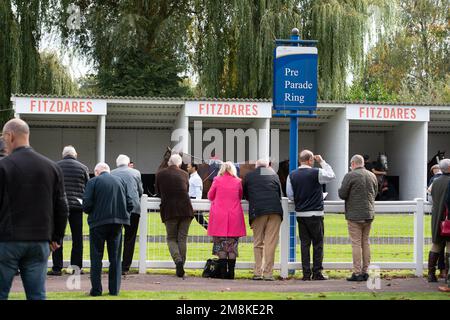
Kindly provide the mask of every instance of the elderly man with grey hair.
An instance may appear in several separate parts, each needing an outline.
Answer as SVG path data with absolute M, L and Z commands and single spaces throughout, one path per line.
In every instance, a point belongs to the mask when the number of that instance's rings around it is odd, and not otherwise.
M 46 292 L 45 285 L 48 259 L 50 254 L 50 248 L 53 252 L 59 247 L 63 239 L 69 210 L 65 194 L 62 171 L 54 162 L 35 151 L 29 144 L 30 130 L 28 124 L 21 119 L 12 119 L 4 125 L 2 134 L 8 155 L 0 161 L 0 300 L 7 299 L 16 272 L 19 268 L 27 299 L 42 300 L 46 298 Z
M 63 148 L 62 155 L 63 159 L 57 162 L 63 173 L 65 189 L 69 207 L 69 218 L 68 218 L 72 236 L 72 246 L 70 264 L 73 270 L 72 273 L 78 272 L 82 273 L 83 249 L 83 234 L 82 198 L 85 190 L 86 184 L 89 179 L 89 172 L 87 166 L 77 160 L 78 154 L 73 146 L 69 145 Z M 52 270 L 48 272 L 48 275 L 58 276 L 62 276 L 63 260 L 63 245 L 62 247 L 53 252 L 52 257 L 53 263 Z M 80 270 L 75 270 L 76 267 Z
M 370 246 L 369 239 L 371 226 L 375 213 L 374 206 L 375 200 L 378 190 L 378 183 L 375 174 L 365 169 L 364 162 L 364 158 L 360 155 L 354 155 L 351 159 L 351 172 L 346 174 L 338 191 L 339 197 L 345 201 L 345 217 L 347 221 L 349 236 L 352 244 L 353 270 L 352 276 L 346 279 L 349 281 L 366 281 L 368 278 L 368 268 L 370 264 Z
M 90 291 L 90 296 L 98 296 L 102 295 L 102 285 L 101 281 L 102 263 L 105 241 L 107 245 L 109 264 L 109 284 L 108 286 L 110 295 L 118 295 L 120 290 L 121 274 L 122 225 L 130 225 L 130 213 L 133 207 L 133 202 L 127 191 L 127 185 L 121 178 L 111 175 L 109 166 L 105 163 L 98 163 L 95 168 L 95 178 L 91 179 L 87 184 L 83 199 L 83 211 L 88 214 L 88 222 L 90 230 L 90 236 L 91 282 L 92 287 Z
M 437 282 L 438 280 L 435 273 L 436 271 L 436 266 L 439 258 L 439 254 L 443 247 L 446 247 L 445 261 L 447 270 L 449 264 L 450 238 L 441 235 L 441 222 L 447 218 L 448 213 L 448 209 L 450 206 L 450 191 L 449 187 L 450 179 L 450 159 L 446 158 L 439 162 L 439 166 L 443 175 L 434 181 L 431 193 L 433 201 L 432 206 L 431 228 L 432 236 L 432 244 L 428 259 L 428 282 Z M 445 292 L 450 292 L 450 287 L 444 286 L 438 289 Z M 450 285 L 449 281 L 446 282 Z
M 253 280 L 274 280 L 273 275 L 273 271 L 275 252 L 279 238 L 279 231 L 283 216 L 283 212 L 281 204 L 282 191 L 279 177 L 269 165 L 269 161 L 265 159 L 256 160 L 256 169 L 245 176 L 243 183 L 243 197 L 249 201 L 249 223 L 253 231 L 253 242 L 255 263 Z
M 169 250 L 176 267 L 176 275 L 179 277 L 184 277 L 184 265 L 186 260 L 187 244 L 186 246 L 189 227 L 194 216 L 192 206 L 188 191 L 189 189 L 189 180 L 188 173 L 180 169 L 182 162 L 182 158 L 177 154 L 173 154 L 168 161 L 168 167 L 161 170 L 156 174 L 155 188 L 161 199 L 160 209 L 161 221 L 165 224 L 167 235 L 167 242 Z
M 133 203 L 133 206 L 130 217 L 130 225 L 125 225 L 123 258 L 122 263 L 122 275 L 128 274 L 133 258 L 137 233 L 140 217 L 141 208 L 140 205 L 140 199 L 143 193 L 143 189 L 141 177 L 141 173 L 136 169 L 129 167 L 130 159 L 127 155 L 120 154 L 117 158 L 116 161 L 117 168 L 111 171 L 111 175 L 119 177 L 127 184 L 127 191 Z

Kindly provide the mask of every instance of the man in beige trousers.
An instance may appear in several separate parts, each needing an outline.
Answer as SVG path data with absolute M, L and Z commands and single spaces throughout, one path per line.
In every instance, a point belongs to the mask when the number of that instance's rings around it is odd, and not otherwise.
M 364 158 L 360 155 L 354 155 L 351 159 L 351 171 L 345 175 L 340 188 L 338 192 L 341 199 L 345 200 L 345 215 L 348 225 L 349 236 L 352 244 L 353 266 L 353 274 L 346 280 L 351 281 L 366 281 L 368 278 L 368 268 L 370 264 L 370 247 L 369 238 L 371 226 L 374 216 L 374 203 L 378 189 L 378 185 L 376 177 L 373 173 L 365 169 L 364 164 Z
M 279 177 L 269 165 L 269 161 L 261 159 L 256 162 L 256 170 L 247 174 L 244 179 L 243 188 L 244 198 L 249 201 L 249 215 L 250 225 L 253 230 L 255 264 L 253 280 L 265 280 L 270 281 L 274 280 L 273 275 L 273 271 L 275 252 L 279 239 L 279 232 L 283 214 L 281 203 L 281 187 Z

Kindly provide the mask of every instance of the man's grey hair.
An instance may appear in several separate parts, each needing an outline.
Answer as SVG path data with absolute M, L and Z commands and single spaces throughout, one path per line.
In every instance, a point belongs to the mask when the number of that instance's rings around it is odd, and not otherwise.
M 110 169 L 109 165 L 103 162 L 98 163 L 95 167 L 95 171 L 99 174 L 103 172 L 107 172 L 109 173 L 110 171 Z
M 363 167 L 364 165 L 364 157 L 358 154 L 354 155 L 351 159 L 351 162 L 354 162 L 357 167 Z
M 24 121 L 20 119 L 17 118 L 9 120 L 4 126 L 3 129 L 3 133 L 8 133 L 6 132 L 12 133 L 18 135 L 29 135 L 30 132 L 28 124 Z
M 259 159 L 256 161 L 255 168 L 263 167 L 265 168 L 269 167 L 269 161 L 265 159 Z
M 117 157 L 116 161 L 116 165 L 117 167 L 124 166 L 128 166 L 130 162 L 130 158 L 127 155 L 121 154 Z
M 68 145 L 63 148 L 62 155 L 63 158 L 69 156 L 76 158 L 77 158 L 77 153 L 75 149 L 72 145 Z
M 313 152 L 312 152 L 309 150 L 304 150 L 300 152 L 299 158 L 300 162 L 306 162 L 312 159 L 314 156 Z
M 172 154 L 168 161 L 168 166 L 176 165 L 176 166 L 180 167 L 182 163 L 182 159 L 180 155 L 178 154 Z
M 450 173 L 450 159 L 446 158 L 444 159 L 442 159 L 439 163 L 439 167 L 443 173 Z

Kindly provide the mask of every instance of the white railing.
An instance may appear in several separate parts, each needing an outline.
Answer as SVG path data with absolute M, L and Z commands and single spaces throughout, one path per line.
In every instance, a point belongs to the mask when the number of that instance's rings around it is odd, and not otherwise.
M 390 261 L 379 262 L 372 258 L 371 265 L 375 265 L 383 269 L 414 269 L 417 276 L 421 276 L 425 265 L 424 260 L 424 248 L 425 240 L 424 227 L 425 213 L 431 213 L 431 204 L 419 198 L 413 201 L 399 201 L 375 202 L 375 210 L 377 214 L 393 214 L 409 220 L 413 214 L 414 224 L 410 226 L 413 230 L 413 238 L 405 241 L 413 242 L 407 244 L 406 249 L 408 256 L 412 255 L 412 259 L 407 261 Z M 152 232 L 149 228 L 149 219 L 151 215 L 159 214 L 160 204 L 160 198 L 150 198 L 145 194 L 141 199 L 141 216 L 139 226 L 139 239 L 137 244 L 139 252 L 139 260 L 134 260 L 131 267 L 139 269 L 139 273 L 146 273 L 147 268 L 158 268 L 171 269 L 175 267 L 172 259 L 161 260 L 160 256 L 148 258 L 149 245 L 159 245 L 149 241 L 148 238 Z M 280 270 L 280 276 L 285 279 L 291 269 L 301 269 L 300 261 L 289 262 L 290 228 L 290 212 L 295 211 L 293 202 L 283 197 L 282 204 L 284 215 L 280 230 L 280 239 L 278 249 L 278 260 L 273 268 Z M 344 212 L 344 201 L 325 201 L 325 215 L 329 217 L 333 214 Z M 351 259 L 347 262 L 323 262 L 324 269 L 352 269 Z M 203 200 L 191 200 L 195 211 L 208 212 L 210 208 L 210 201 Z M 196 260 L 187 260 L 185 267 L 199 269 L 204 267 L 206 257 L 200 257 L 196 256 Z M 245 269 L 252 269 L 255 263 L 248 261 L 242 261 L 238 258 L 236 268 Z M 244 212 L 248 211 L 248 202 L 243 200 L 242 204 Z M 90 267 L 90 260 L 83 260 L 83 267 Z M 388 244 L 396 247 L 397 243 L 392 238 Z M 165 241 L 165 234 L 160 236 L 159 243 Z M 103 260 L 104 267 L 108 267 L 108 261 Z M 344 248 L 351 248 L 351 244 L 346 244 Z M 329 236 L 334 239 L 332 233 L 328 232 Z M 65 261 L 64 266 L 68 265 L 70 261 Z M 394 227 L 394 231 L 390 230 L 391 234 L 396 232 Z M 339 238 L 343 239 L 341 231 Z M 49 266 L 53 265 L 50 259 Z M 327 229 L 324 236 L 327 237 Z M 188 253 L 190 246 L 188 241 Z M 374 224 L 378 221 L 376 217 Z
M 424 248 L 424 213 L 431 213 L 431 207 L 429 203 L 425 203 L 423 199 L 417 199 L 414 201 L 402 201 L 376 202 L 375 207 L 376 213 L 414 213 L 414 238 L 413 243 L 414 247 L 413 262 L 371 262 L 381 268 L 390 269 L 415 269 L 415 274 L 419 276 L 423 274 L 424 260 L 423 252 Z M 145 273 L 147 268 L 174 268 L 173 261 L 153 261 L 147 260 L 147 249 L 148 243 L 146 235 L 148 234 L 148 211 L 159 212 L 160 198 L 148 198 L 145 194 L 142 198 L 141 206 L 142 210 L 140 222 L 139 253 L 140 251 L 139 268 L 139 273 Z M 287 278 L 289 269 L 301 269 L 301 263 L 297 262 L 289 262 L 289 242 L 290 238 L 289 227 L 289 213 L 295 211 L 293 202 L 283 197 L 282 204 L 284 214 L 283 221 L 280 229 L 279 254 L 280 262 L 275 264 L 275 268 L 279 269 L 281 277 Z M 344 213 L 344 201 L 325 201 L 324 213 Z M 192 200 L 194 211 L 202 211 L 207 212 L 210 208 L 210 201 L 201 199 L 203 200 Z M 336 262 L 324 263 L 324 268 L 335 269 L 351 269 L 352 263 L 344 262 L 342 263 Z M 202 268 L 206 261 L 188 261 L 185 268 Z M 253 268 L 253 263 L 241 262 L 238 260 L 236 268 Z M 244 211 L 248 211 L 248 202 L 243 200 L 242 204 Z

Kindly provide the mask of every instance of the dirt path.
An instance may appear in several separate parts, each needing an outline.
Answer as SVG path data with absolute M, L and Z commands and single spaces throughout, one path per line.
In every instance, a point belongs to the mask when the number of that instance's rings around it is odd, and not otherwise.
M 265 281 L 258 281 L 242 279 L 236 280 L 207 279 L 199 277 L 188 276 L 184 280 L 171 275 L 139 275 L 128 275 L 122 278 L 121 290 L 146 291 L 210 291 L 214 292 L 229 291 L 233 292 L 244 291 L 254 291 L 261 292 L 265 291 L 276 292 L 367 292 L 375 291 L 378 292 L 436 292 L 438 286 L 443 285 L 442 279 L 439 283 L 429 283 L 423 278 L 404 278 L 388 280 L 382 278 L 380 289 L 373 290 L 369 289 L 366 282 L 358 283 L 349 282 L 344 279 L 321 281 L 313 281 L 305 282 L 293 279 L 287 280 Z M 60 277 L 48 277 L 47 284 L 47 292 L 62 292 L 72 291 L 68 289 L 67 284 L 69 276 L 65 275 Z M 75 292 L 88 292 L 90 288 L 90 284 L 89 275 L 81 275 L 80 289 L 72 290 Z M 16 277 L 13 284 L 12 292 L 21 292 L 23 289 L 20 277 Z M 107 275 L 103 274 L 102 281 L 104 288 L 107 288 Z

